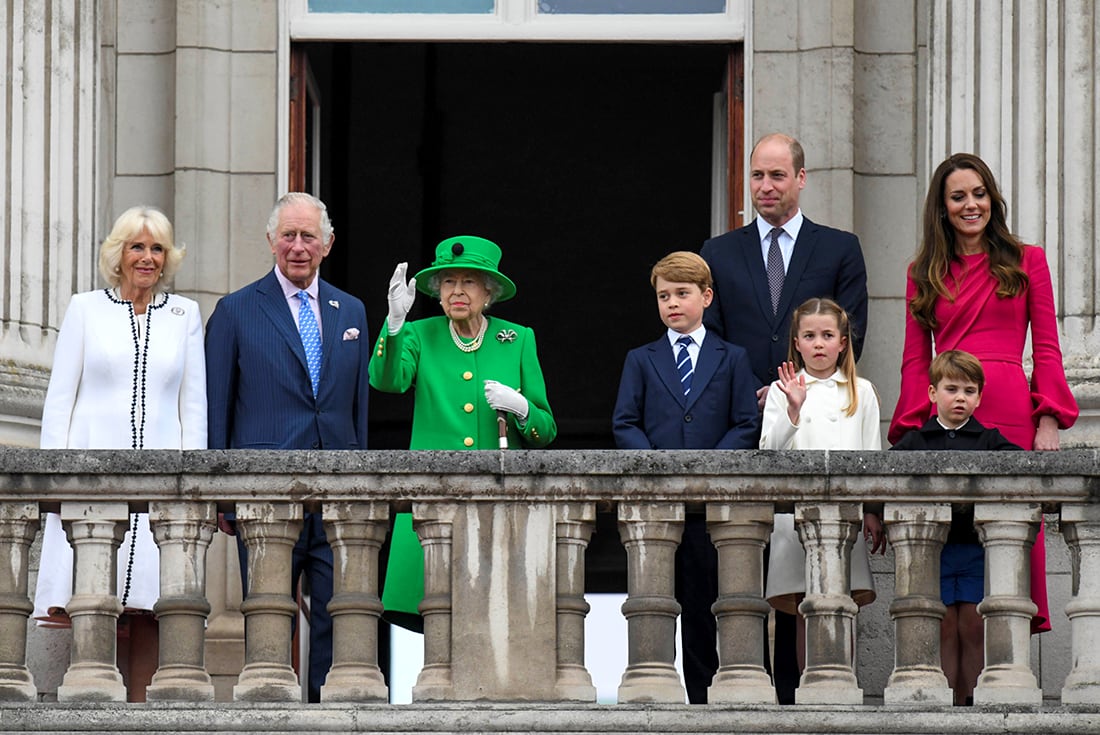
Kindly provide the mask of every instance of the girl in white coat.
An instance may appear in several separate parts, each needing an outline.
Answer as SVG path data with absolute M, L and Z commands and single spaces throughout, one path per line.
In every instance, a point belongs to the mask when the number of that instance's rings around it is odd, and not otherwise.
M 72 296 L 58 338 L 43 413 L 40 446 L 45 449 L 206 449 L 207 416 L 202 321 L 197 302 L 163 291 L 182 261 L 183 251 L 174 246 L 172 225 L 164 214 L 150 207 L 134 207 L 121 214 L 100 249 L 99 268 L 109 287 Z M 145 687 L 157 665 L 156 624 L 150 613 L 159 595 L 159 555 L 145 514 L 132 514 L 128 531 L 119 551 L 116 590 L 126 612 L 119 622 L 121 662 L 131 701 L 144 701 Z M 33 616 L 46 625 L 68 625 L 65 609 L 73 590 L 72 552 L 58 515 L 47 514 Z
M 762 422 L 761 449 L 794 449 L 881 450 L 879 401 L 872 383 L 856 375 L 848 314 L 831 299 L 810 299 L 792 313 L 789 360 L 778 367 L 778 378 L 768 390 Z M 793 514 L 777 514 L 771 541 L 770 559 L 765 596 L 774 608 L 794 615 L 805 593 L 805 553 L 794 527 Z M 859 605 L 869 604 L 876 597 L 865 543 L 856 542 L 851 557 L 851 594 Z M 880 518 L 873 514 L 864 514 L 863 536 L 872 546 L 871 552 L 885 552 L 886 543 Z M 805 665 L 805 620 L 797 616 L 797 649 L 800 671 Z

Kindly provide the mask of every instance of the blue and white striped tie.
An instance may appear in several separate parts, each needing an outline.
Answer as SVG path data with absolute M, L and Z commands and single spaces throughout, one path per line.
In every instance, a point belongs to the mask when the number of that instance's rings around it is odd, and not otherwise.
M 300 302 L 298 326 L 306 357 L 313 395 L 317 397 L 321 357 L 321 337 L 317 321 L 309 300 L 309 294 L 303 290 L 299 290 L 298 295 Z
M 694 370 L 691 358 L 687 347 L 692 344 L 693 340 L 691 336 L 686 335 L 676 339 L 679 346 L 676 359 L 677 367 L 684 396 L 688 395 L 691 389 L 692 377 Z

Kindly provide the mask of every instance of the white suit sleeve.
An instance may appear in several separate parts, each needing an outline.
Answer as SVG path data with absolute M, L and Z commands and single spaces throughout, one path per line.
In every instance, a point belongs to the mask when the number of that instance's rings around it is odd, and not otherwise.
M 882 448 L 881 444 L 880 407 L 877 392 L 869 381 L 860 379 L 858 387 L 859 391 L 859 401 L 858 414 L 861 420 L 862 443 L 861 447 L 866 450 L 878 450 Z
M 773 383 L 769 389 L 766 398 L 762 421 L 762 431 L 759 445 L 761 449 L 791 449 L 798 427 L 792 424 L 787 412 L 788 404 L 786 395 Z
M 188 305 L 188 323 L 184 354 L 184 365 L 179 398 L 179 413 L 181 425 L 181 449 L 207 449 L 207 409 L 205 357 L 201 314 L 197 303 L 191 301 Z
M 71 421 L 82 377 L 84 357 L 85 319 L 84 310 L 79 300 L 74 297 L 68 308 L 57 339 L 50 379 L 43 408 L 40 447 L 46 449 L 67 448 Z

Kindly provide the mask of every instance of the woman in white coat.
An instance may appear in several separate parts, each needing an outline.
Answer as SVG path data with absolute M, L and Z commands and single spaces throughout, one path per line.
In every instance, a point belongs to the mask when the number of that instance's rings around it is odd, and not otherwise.
M 183 251 L 174 246 L 172 225 L 164 214 L 152 207 L 131 207 L 118 218 L 100 250 L 99 268 L 109 287 L 73 295 L 59 333 L 43 413 L 40 446 L 45 449 L 206 449 L 207 416 L 202 321 L 197 302 L 164 291 L 182 261 Z M 131 514 L 130 527 L 120 548 L 117 569 L 117 594 L 126 612 L 119 622 L 119 661 L 131 701 L 144 701 L 145 689 L 157 665 L 156 623 L 150 613 L 159 595 L 159 554 L 150 530 L 147 514 Z M 65 609 L 73 590 L 72 552 L 57 514 L 47 514 L 33 616 L 45 625 L 68 625 Z

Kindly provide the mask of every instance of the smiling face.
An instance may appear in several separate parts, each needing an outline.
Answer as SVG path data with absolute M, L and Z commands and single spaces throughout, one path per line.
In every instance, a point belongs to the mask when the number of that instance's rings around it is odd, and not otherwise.
M 484 276 L 477 271 L 456 269 L 444 271 L 440 276 L 439 287 L 439 294 L 442 307 L 446 316 L 453 321 L 475 324 L 480 324 L 480 317 L 490 299 L 490 293 L 485 285 Z
M 769 138 L 759 142 L 752 154 L 750 164 L 750 187 L 754 208 L 765 221 L 774 226 L 782 226 L 798 212 L 800 192 L 805 184 L 806 175 L 804 167 L 795 171 L 790 144 L 779 138 Z
M 953 378 L 944 377 L 935 385 L 929 385 L 929 400 L 936 405 L 939 419 L 941 423 L 950 428 L 954 428 L 960 426 L 967 421 L 980 404 L 981 396 L 981 389 L 977 383 L 962 377 Z
M 833 375 L 836 370 L 840 355 L 847 346 L 847 338 L 842 335 L 836 317 L 830 314 L 806 314 L 799 319 L 798 331 L 794 342 L 796 351 L 801 355 L 807 373 L 818 379 L 824 379 Z
M 990 219 L 991 199 L 986 186 L 978 172 L 972 169 L 960 168 L 949 174 L 945 179 L 944 194 L 944 203 L 946 215 L 949 225 L 954 229 L 959 249 L 964 253 L 974 253 L 984 249 L 984 234 Z
M 695 283 L 669 281 L 657 275 L 655 282 L 656 297 L 661 320 L 669 328 L 681 334 L 690 334 L 701 326 L 704 311 L 713 298 L 713 291 L 709 288 L 703 290 Z
M 166 248 L 155 240 L 147 229 L 143 229 L 135 238 L 123 245 L 120 266 L 119 294 L 125 299 L 133 301 L 137 294 L 149 291 L 157 284 L 164 267 Z
M 278 222 L 274 235 L 268 235 L 269 244 L 275 256 L 280 272 L 300 289 L 306 289 L 313 281 L 322 261 L 329 254 L 334 236 L 327 243 L 322 240 L 321 211 L 308 202 L 291 202 L 280 211 Z

